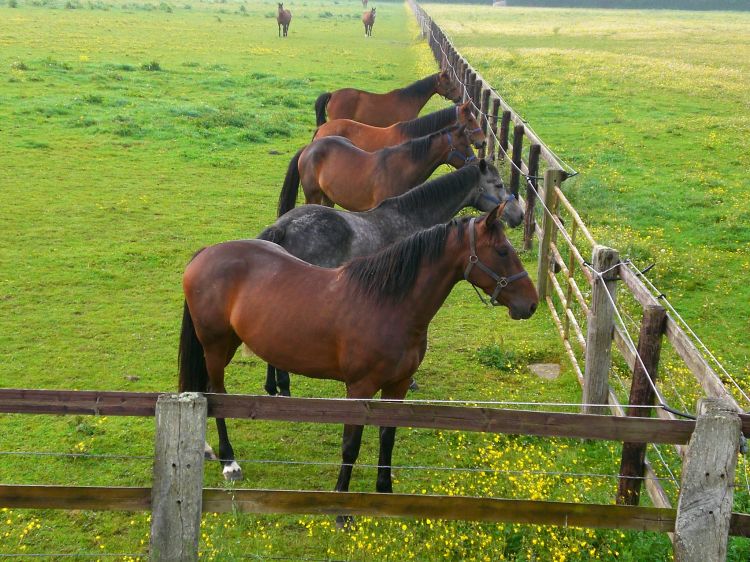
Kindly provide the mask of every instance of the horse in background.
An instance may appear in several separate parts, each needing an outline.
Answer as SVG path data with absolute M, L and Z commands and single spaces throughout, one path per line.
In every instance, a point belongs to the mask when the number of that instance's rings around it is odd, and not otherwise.
M 452 80 L 449 71 L 444 71 L 428 76 L 409 85 L 384 94 L 373 93 L 352 88 L 346 88 L 322 94 L 315 101 L 316 123 L 318 127 L 326 122 L 326 111 L 330 119 L 349 119 L 377 127 L 387 127 L 400 122 L 415 119 L 421 110 L 433 95 L 438 94 L 456 103 L 462 102 L 462 93 L 459 85 Z
M 364 25 L 365 31 L 365 37 L 372 37 L 372 29 L 375 19 L 376 12 L 376 8 L 373 7 L 369 12 L 364 12 L 362 16 L 362 20 Z
M 292 15 L 290 11 L 283 8 L 283 3 L 278 3 L 278 7 L 277 20 L 279 31 L 279 37 L 282 37 L 282 27 L 283 29 L 283 36 L 286 38 L 288 34 L 288 30 Z
M 367 8 L 368 2 L 368 0 L 362 0 L 362 4 L 363 8 Z
M 357 147 L 368 152 L 373 152 L 389 146 L 394 146 L 415 138 L 428 135 L 455 124 L 466 126 L 467 132 L 475 148 L 480 149 L 486 144 L 486 137 L 471 107 L 471 101 L 450 107 L 425 115 L 409 121 L 402 122 L 386 127 L 375 127 L 357 122 L 349 119 L 336 119 L 325 123 L 316 130 L 313 140 L 329 136 L 341 136 L 347 138 Z
M 463 126 L 454 126 L 432 134 L 374 152 L 363 151 L 343 137 L 333 136 L 316 140 L 296 153 L 290 162 L 279 199 L 278 217 L 295 206 L 300 183 L 303 188 L 306 202 L 331 206 L 335 204 L 352 211 L 364 211 L 373 208 L 384 199 L 401 194 L 427 180 L 440 165 L 446 163 L 456 168 L 460 168 L 476 159 Z

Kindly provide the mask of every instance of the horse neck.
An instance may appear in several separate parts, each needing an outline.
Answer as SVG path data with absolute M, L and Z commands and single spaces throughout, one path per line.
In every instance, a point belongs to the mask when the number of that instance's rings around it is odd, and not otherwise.
M 463 273 L 468 257 L 468 236 L 466 232 L 462 240 L 458 240 L 458 226 L 448 237 L 442 257 L 432 263 L 423 263 L 421 270 L 410 293 L 406 298 L 410 304 L 408 314 L 415 330 L 426 329 L 432 319 L 446 300 L 453 288 L 463 277 Z
M 401 104 L 410 106 L 414 111 L 414 116 L 420 111 L 433 95 L 437 93 L 437 79 L 435 74 L 426 78 L 416 82 L 411 85 L 393 92 L 400 100 Z M 421 91 L 410 90 L 413 86 L 419 82 L 427 81 L 431 79 L 431 86 Z
M 450 146 L 446 133 L 432 140 L 426 155 L 421 160 L 417 161 L 411 160 L 411 155 L 407 154 L 410 166 L 403 168 L 402 177 L 408 180 L 404 182 L 411 185 L 415 185 L 423 182 L 432 175 L 435 170 L 442 164 L 446 162 L 447 157 L 450 152 Z M 406 149 L 410 150 L 407 145 Z
M 419 186 L 399 197 L 388 200 L 382 207 L 389 209 L 389 215 L 393 217 L 393 222 L 407 223 L 412 231 L 429 228 L 435 225 L 448 222 L 462 209 L 470 205 L 468 194 L 475 188 L 475 182 L 462 179 L 456 181 L 450 189 L 441 190 L 439 196 L 428 193 L 429 191 L 439 189 L 430 182 Z M 403 228 L 399 228 L 399 232 L 403 232 Z

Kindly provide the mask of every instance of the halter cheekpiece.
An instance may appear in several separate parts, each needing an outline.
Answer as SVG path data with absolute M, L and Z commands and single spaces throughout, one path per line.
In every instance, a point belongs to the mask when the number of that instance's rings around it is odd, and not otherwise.
M 450 160 L 452 156 L 456 155 L 458 157 L 462 159 L 466 163 L 476 160 L 476 156 L 473 154 L 468 157 L 460 151 L 454 147 L 453 142 L 453 138 L 450 132 L 447 132 L 447 136 L 449 144 L 449 148 L 450 152 L 446 158 L 446 161 Z
M 470 254 L 467 266 L 464 271 L 464 279 L 472 285 L 480 299 L 486 305 L 499 306 L 497 298 L 504 287 L 513 282 L 528 276 L 528 272 L 524 270 L 508 277 L 501 277 L 482 262 L 479 258 L 476 251 L 475 236 L 475 227 L 476 217 L 471 217 L 469 224 L 469 236 Z M 475 284 L 470 281 L 468 277 L 471 271 L 475 265 L 494 280 L 496 282 L 496 286 L 489 301 L 486 301 Z

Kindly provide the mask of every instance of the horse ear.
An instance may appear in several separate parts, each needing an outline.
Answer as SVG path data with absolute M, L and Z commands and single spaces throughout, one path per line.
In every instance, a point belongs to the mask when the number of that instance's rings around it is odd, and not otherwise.
M 506 203 L 507 202 L 502 202 L 489 212 L 486 219 L 485 223 L 488 228 L 493 228 L 497 222 L 501 224 L 500 217 L 502 217 Z
M 488 168 L 486 160 L 482 157 L 479 161 L 479 167 L 480 171 L 482 174 L 486 173 Z

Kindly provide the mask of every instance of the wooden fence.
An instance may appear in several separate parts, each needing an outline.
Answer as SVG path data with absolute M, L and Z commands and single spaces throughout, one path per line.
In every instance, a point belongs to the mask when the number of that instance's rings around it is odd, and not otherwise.
M 675 420 L 677 412 L 668 406 L 656 386 L 660 354 L 664 336 L 696 380 L 705 396 L 720 399 L 737 413 L 743 410 L 688 334 L 689 327 L 680 323 L 678 315 L 667 312 L 660 301 L 645 284 L 641 273 L 627 261 L 621 261 L 617 251 L 598 244 L 562 190 L 562 184 L 570 175 L 558 157 L 550 151 L 528 125 L 459 52 L 449 38 L 416 1 L 408 1 L 438 63 L 449 70 L 464 89 L 464 100 L 470 99 L 482 118 L 481 122 L 489 141 L 484 156 L 492 160 L 506 162 L 510 168 L 509 185 L 525 206 L 524 249 L 532 249 L 535 239 L 538 245 L 537 286 L 540 296 L 547 304 L 568 356 L 583 388 L 583 412 L 603 414 L 605 404 L 617 416 L 649 415 L 648 411 L 636 406 L 656 405 L 655 412 L 660 419 Z M 638 505 L 641 482 L 645 482 L 652 501 L 657 507 L 670 507 L 669 499 L 654 476 L 654 471 L 645 455 L 646 444 L 633 442 L 624 445 L 618 503 Z M 609 383 L 613 346 L 632 374 L 629 404 L 637 407 L 624 410 Z M 637 345 L 618 319 L 617 293 L 624 290 L 643 308 Z M 590 262 L 583 257 L 582 244 L 592 249 Z M 683 456 L 686 449 L 678 445 L 676 450 Z M 576 318 L 576 310 L 584 317 Z M 590 292 L 590 301 L 583 296 Z M 522 191 L 521 177 L 526 185 Z
M 157 416 L 153 488 L 125 488 L 49 486 L 0 486 L 0 507 L 153 511 L 150 552 L 152 560 L 196 560 L 201 512 L 226 512 L 369 515 L 525 523 L 676 532 L 689 551 L 696 544 L 707 544 L 717 552 L 726 547 L 727 535 L 750 536 L 750 516 L 731 512 L 732 485 L 740 432 L 750 432 L 750 416 L 737 414 L 730 407 L 710 401 L 697 421 L 561 413 L 358 400 L 306 399 L 257 396 L 99 392 L 0 389 L 0 413 L 130 416 Z M 650 443 L 691 444 L 683 473 L 683 491 L 679 508 L 604 505 L 470 497 L 276 490 L 203 489 L 205 424 L 208 417 L 242 418 L 255 420 L 399 426 Z M 722 471 L 713 476 L 707 490 L 707 473 L 714 474 L 714 467 L 705 467 L 706 445 L 713 448 L 710 459 L 723 459 Z M 687 555 L 679 560 L 698 560 Z M 708 542 L 707 533 L 715 538 Z

